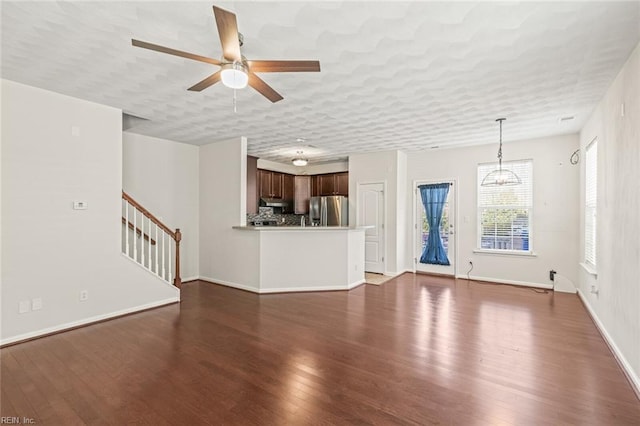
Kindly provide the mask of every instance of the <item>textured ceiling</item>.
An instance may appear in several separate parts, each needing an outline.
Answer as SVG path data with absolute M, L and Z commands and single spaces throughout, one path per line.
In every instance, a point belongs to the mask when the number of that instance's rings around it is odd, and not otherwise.
M 2 2 L 2 77 L 11 80 L 111 106 L 144 119 L 128 131 L 199 145 L 243 135 L 249 139 L 249 153 L 270 160 L 288 162 L 301 147 L 295 139 L 306 138 L 304 150 L 313 163 L 345 159 L 350 153 L 397 149 L 412 151 L 447 146 L 497 143 L 498 128 L 493 119 L 505 116 L 504 139 L 508 141 L 578 131 L 640 38 L 640 2 L 499 3 L 391 2 L 221 2 L 215 4 L 236 13 L 245 44 L 242 51 L 248 59 L 319 59 L 322 73 L 260 74 L 262 78 L 285 97 L 274 105 L 250 88 L 237 92 L 237 113 L 233 107 L 234 91 L 219 84 L 198 93 L 185 90 L 217 69 L 210 65 L 130 46 L 133 38 L 215 58 L 222 56 L 211 2 Z M 576 116 L 574 121 L 558 123 L 563 116 Z

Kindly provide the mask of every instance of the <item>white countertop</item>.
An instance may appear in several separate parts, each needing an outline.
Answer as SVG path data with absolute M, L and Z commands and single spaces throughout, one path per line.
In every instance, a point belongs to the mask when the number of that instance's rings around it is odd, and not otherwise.
M 240 226 L 232 226 L 233 229 L 253 231 L 269 232 L 298 231 L 312 232 L 325 231 L 363 231 L 366 229 L 373 228 L 373 226 L 303 226 Z

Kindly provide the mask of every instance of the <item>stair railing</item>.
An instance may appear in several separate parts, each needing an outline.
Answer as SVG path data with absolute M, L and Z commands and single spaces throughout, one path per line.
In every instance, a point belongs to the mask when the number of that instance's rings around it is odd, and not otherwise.
M 127 256 L 162 279 L 180 288 L 181 284 L 180 267 L 180 244 L 182 236 L 180 229 L 173 231 L 129 195 L 123 191 L 122 196 L 123 211 L 122 220 L 124 227 L 122 251 Z M 176 266 L 172 272 L 172 265 Z

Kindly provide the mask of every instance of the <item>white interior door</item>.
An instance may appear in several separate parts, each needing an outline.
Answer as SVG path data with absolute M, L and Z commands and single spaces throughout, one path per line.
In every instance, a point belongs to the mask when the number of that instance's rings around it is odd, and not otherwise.
M 453 181 L 444 181 L 442 182 L 417 182 L 414 188 L 415 210 L 416 222 L 414 226 L 416 232 L 415 237 L 415 252 L 414 259 L 416 271 L 449 275 L 455 275 L 455 208 L 455 186 Z M 449 183 L 450 185 L 446 203 L 444 207 L 439 231 L 446 254 L 449 260 L 450 265 L 442 265 L 422 263 L 420 259 L 425 247 L 430 230 L 427 219 L 420 192 L 418 186 L 426 183 Z
M 384 254 L 385 250 L 384 231 L 384 186 L 381 182 L 373 184 L 363 184 L 359 185 L 358 198 L 358 224 L 361 226 L 372 226 L 372 228 L 365 230 L 365 272 L 384 273 Z

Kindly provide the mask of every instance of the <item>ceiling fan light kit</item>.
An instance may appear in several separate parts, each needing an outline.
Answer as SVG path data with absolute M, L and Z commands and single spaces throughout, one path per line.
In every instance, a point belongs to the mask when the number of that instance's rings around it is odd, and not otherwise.
M 502 168 L 502 122 L 506 120 L 506 118 L 500 118 L 495 120 L 500 123 L 500 138 L 498 154 L 499 168 L 488 173 L 481 182 L 481 186 L 486 187 L 508 186 L 512 186 L 521 184 L 521 180 L 513 171 Z
M 226 64 L 222 65 L 221 70 L 221 80 L 224 85 L 230 88 L 235 89 L 242 89 L 246 87 L 248 83 L 248 75 L 246 71 L 246 67 L 242 63 L 236 62 L 234 63 Z
M 132 39 L 132 46 L 143 48 L 215 65 L 220 67 L 221 69 L 189 88 L 190 91 L 201 91 L 221 81 L 224 85 L 233 89 L 241 89 L 249 85 L 254 89 L 273 103 L 280 101 L 284 98 L 265 82 L 257 76 L 255 72 L 320 72 L 320 61 L 310 60 L 259 60 L 247 61 L 241 53 L 241 47 L 244 43 L 242 34 L 238 32 L 236 14 L 213 5 L 213 9 L 223 54 L 222 61 L 138 40 Z

